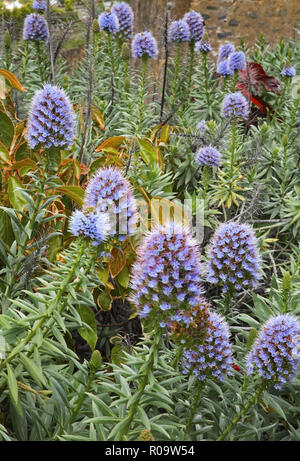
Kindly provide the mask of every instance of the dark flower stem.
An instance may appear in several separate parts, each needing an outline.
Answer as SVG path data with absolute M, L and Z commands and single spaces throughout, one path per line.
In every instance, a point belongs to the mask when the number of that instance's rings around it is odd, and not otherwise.
M 47 9 L 46 11 L 47 19 L 49 34 L 49 54 L 51 70 L 52 81 L 53 85 L 56 85 L 55 69 L 54 62 L 53 48 L 52 41 L 51 25 L 50 8 L 50 0 L 47 0 Z

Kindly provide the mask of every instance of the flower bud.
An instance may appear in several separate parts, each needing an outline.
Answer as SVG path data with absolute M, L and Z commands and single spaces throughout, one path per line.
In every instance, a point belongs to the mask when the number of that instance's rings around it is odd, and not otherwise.
M 129 60 L 130 58 L 130 50 L 127 43 L 125 41 L 122 46 L 121 55 L 122 59 L 125 60 Z
M 4 40 L 4 46 L 6 50 L 9 50 L 11 45 L 11 39 L 10 34 L 8 30 L 5 31 Z
M 94 350 L 91 357 L 90 362 L 91 366 L 96 369 L 99 369 L 101 366 L 102 362 L 102 358 L 101 354 L 99 350 Z

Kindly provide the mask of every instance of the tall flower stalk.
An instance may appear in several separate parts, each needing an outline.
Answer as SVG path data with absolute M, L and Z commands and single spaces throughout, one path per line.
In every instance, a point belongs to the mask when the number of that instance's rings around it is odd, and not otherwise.
M 28 40 L 24 41 L 23 62 L 22 73 L 22 79 L 23 83 L 25 81 L 27 68 L 29 57 L 29 52 L 28 54 L 29 49 L 28 44 Z
M 157 44 L 156 40 L 150 32 L 145 31 L 145 32 L 136 34 L 133 40 L 132 45 L 132 54 L 134 58 L 143 60 L 142 61 L 141 78 L 139 95 L 138 112 L 137 121 L 135 130 L 135 134 L 138 134 L 140 130 L 142 122 L 142 115 L 144 106 L 145 90 L 146 75 L 148 59 L 150 58 L 155 59 L 157 58 L 158 52 Z
M 239 410 L 234 416 L 230 423 L 216 440 L 217 441 L 223 441 L 230 433 L 242 418 L 248 411 L 257 401 L 259 397 L 265 388 L 265 383 L 262 383 L 257 389 L 253 396 L 250 398 L 244 407 L 239 409 Z
M 144 364 L 141 368 L 140 371 L 141 378 L 136 392 L 133 399 L 131 399 L 127 415 L 122 423 L 121 428 L 116 437 L 116 440 L 119 441 L 125 440 L 137 411 L 137 409 L 144 394 L 145 389 L 149 382 L 149 377 L 152 373 L 154 365 L 157 361 L 161 343 L 162 337 L 162 328 L 157 328 L 154 332 L 153 337 L 153 341 L 147 357 Z
M 195 417 L 199 403 L 200 397 L 201 399 L 202 392 L 204 388 L 204 383 L 199 381 L 196 384 L 192 403 L 189 414 L 186 426 L 185 433 L 185 437 L 188 439 L 190 435 L 194 417 Z
M 147 65 L 148 59 L 145 55 L 142 59 L 141 77 L 139 94 L 138 113 L 136 126 L 135 133 L 136 135 L 139 134 L 142 123 L 142 117 L 144 106 L 145 92 L 146 94 L 145 87 L 147 69 Z

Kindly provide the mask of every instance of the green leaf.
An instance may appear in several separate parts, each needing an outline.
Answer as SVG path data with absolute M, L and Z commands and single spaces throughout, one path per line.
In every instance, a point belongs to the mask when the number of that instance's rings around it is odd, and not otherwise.
M 12 369 L 10 365 L 8 363 L 6 366 L 7 372 L 8 378 L 7 376 L 7 381 L 10 395 L 13 403 L 16 408 L 18 407 L 18 399 L 19 401 L 17 381 Z
M 121 286 L 125 288 L 128 288 L 129 283 L 130 279 L 130 274 L 127 266 L 125 266 L 122 271 L 121 271 L 117 277 L 117 279 Z
M 37 365 L 28 357 L 24 354 L 20 352 L 20 358 L 25 368 L 29 374 L 33 379 L 39 387 L 46 387 L 47 385 L 46 381 L 38 365 Z
M 84 194 L 84 190 L 79 186 L 72 186 L 66 185 L 68 186 L 63 186 L 56 188 L 56 190 L 67 196 L 74 201 L 80 206 L 82 206 L 83 202 Z
M 247 347 L 246 345 L 247 350 L 250 350 L 258 334 L 258 332 L 256 328 L 252 328 L 249 333 L 247 341 Z
M 82 321 L 90 327 L 91 328 L 85 327 L 81 327 L 83 328 L 78 329 L 78 331 L 81 337 L 86 340 L 92 351 L 94 350 L 98 339 L 97 330 L 97 324 L 93 311 L 87 306 L 82 305 L 77 307 L 77 309 Z
M 140 152 L 141 156 L 146 164 L 153 163 L 158 163 L 158 159 L 157 150 L 149 141 L 139 138 L 138 137 L 138 141 L 140 146 Z
M 23 187 L 22 183 L 19 180 L 12 176 L 10 176 L 8 182 L 8 193 L 10 201 L 14 209 L 19 210 L 23 210 L 27 203 L 27 202 L 22 195 L 18 189 L 22 189 Z
M 10 163 L 10 157 L 9 152 L 5 145 L 4 144 L 0 142 L 0 160 L 1 160 L 6 163 Z
M 11 221 L 7 213 L 1 209 L 0 210 L 0 238 L 10 247 L 14 240 L 14 235 L 11 223 Z
M 123 362 L 125 349 L 119 344 L 115 344 L 117 345 L 114 345 L 111 351 L 111 362 L 117 365 L 119 365 Z
M 4 112 L 0 111 L 0 124 L 1 128 L 0 133 L 0 142 L 2 142 L 7 148 L 9 150 L 11 146 L 14 137 L 14 133 L 15 131 L 14 126 L 11 120 Z

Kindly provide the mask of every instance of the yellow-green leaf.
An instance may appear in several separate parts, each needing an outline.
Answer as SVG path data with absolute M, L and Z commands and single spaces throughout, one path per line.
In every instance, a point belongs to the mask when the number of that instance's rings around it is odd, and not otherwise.
M 78 332 L 83 339 L 87 342 L 90 347 L 92 351 L 94 350 L 98 339 L 97 332 L 97 324 L 94 313 L 89 307 L 84 305 L 80 305 L 77 309 L 82 321 L 90 327 L 83 327 L 78 329 Z
M 0 160 L 4 161 L 6 163 L 10 163 L 10 157 L 9 152 L 5 145 L 4 144 L 0 142 Z
M 82 206 L 83 202 L 84 195 L 84 191 L 80 186 L 76 186 L 66 185 L 67 186 L 62 186 L 57 188 L 56 190 L 60 191 L 62 194 L 67 196 L 71 199 L 75 201 L 79 206 Z
M 0 69 L 0 75 L 7 79 L 11 85 L 12 86 L 17 89 L 24 92 L 26 91 L 19 81 L 17 77 L 11 72 L 5 69 Z
M 23 184 L 16 178 L 12 176 L 10 176 L 8 182 L 8 191 L 9 199 L 14 209 L 22 211 L 27 204 L 27 202 L 18 189 L 23 189 Z

